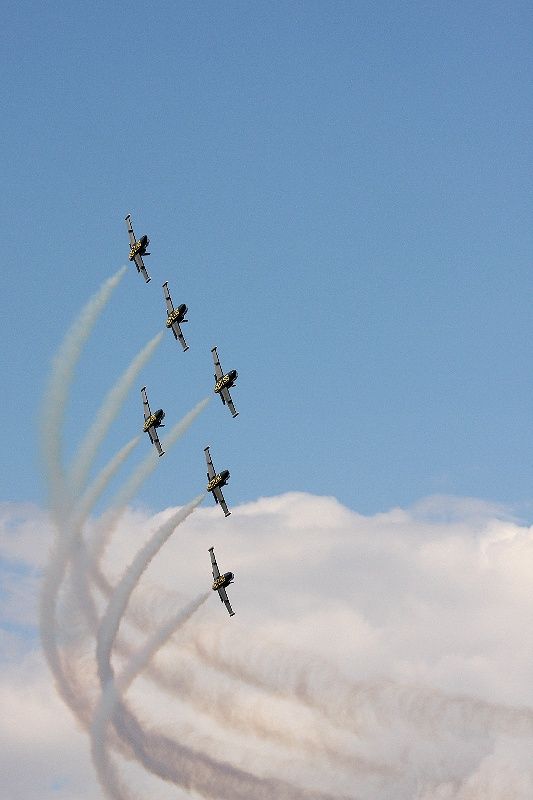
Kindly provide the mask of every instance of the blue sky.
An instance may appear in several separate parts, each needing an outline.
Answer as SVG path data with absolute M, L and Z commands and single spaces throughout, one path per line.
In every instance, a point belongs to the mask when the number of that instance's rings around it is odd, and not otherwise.
M 437 493 L 479 496 L 512 505 L 533 518 L 531 323 L 531 7 L 525 3 L 205 3 L 108 4 L 8 3 L 4 6 L 2 207 L 3 229 L 3 397 L 2 500 L 44 502 L 36 435 L 40 400 L 54 351 L 82 305 L 106 278 L 128 261 L 124 213 L 131 212 L 136 232 L 151 236 L 148 287 L 130 267 L 84 353 L 65 423 L 72 454 L 103 395 L 136 352 L 165 324 L 161 285 L 167 279 L 174 301 L 189 304 L 188 351 L 185 355 L 169 334 L 143 375 L 153 406 L 165 408 L 169 424 L 212 390 L 210 347 L 217 343 L 224 368 L 240 370 L 234 399 L 241 415 L 234 421 L 216 399 L 142 490 L 139 501 L 156 509 L 187 501 L 204 481 L 203 446 L 211 444 L 216 467 L 230 468 L 229 505 L 291 490 L 330 494 L 360 512 L 372 513 Z M 137 391 L 127 404 L 101 455 L 103 462 L 143 425 Z M 137 458 L 150 446 L 142 441 Z

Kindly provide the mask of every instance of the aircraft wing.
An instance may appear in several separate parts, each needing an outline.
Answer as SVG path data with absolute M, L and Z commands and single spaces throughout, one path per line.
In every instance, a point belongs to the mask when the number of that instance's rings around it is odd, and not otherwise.
M 181 344 L 184 351 L 190 349 L 186 342 L 184 337 L 180 326 L 178 322 L 174 322 L 172 325 L 172 331 L 176 339 L 180 341 Z
M 125 218 L 126 223 L 128 231 L 130 243 L 131 248 L 135 245 L 136 241 L 132 226 L 131 219 L 130 215 L 128 214 Z
M 223 388 L 220 393 L 222 399 L 224 404 L 227 404 L 233 417 L 236 417 L 238 414 L 233 403 L 229 390 L 227 388 Z
M 138 272 L 142 274 L 147 284 L 151 279 L 147 271 L 145 266 L 141 255 L 138 252 L 134 257 L 134 261 L 136 265 Z
M 151 415 L 151 412 L 147 396 L 146 387 L 141 388 L 141 393 L 143 401 L 143 408 L 145 422 Z
M 213 578 L 215 579 L 219 577 L 220 575 L 219 569 L 216 560 L 216 558 L 214 554 L 214 549 L 212 546 L 209 550 L 211 559 Z
M 164 453 L 157 432 L 156 428 L 153 426 L 148 429 L 149 436 L 151 441 L 155 446 L 159 456 L 162 456 Z
M 203 450 L 206 458 L 207 468 L 207 475 L 209 481 L 215 476 L 215 472 L 209 450 L 209 445 Z
M 220 487 L 216 487 L 213 491 L 215 498 L 216 502 L 220 504 L 223 510 L 226 517 L 230 515 L 231 513 L 229 510 Z
M 212 353 L 215 371 L 215 380 L 219 380 L 223 376 L 223 372 L 220 363 L 216 347 L 213 347 L 211 351 Z
M 225 587 L 222 587 L 218 590 L 221 601 L 225 604 L 230 616 L 234 615 L 235 612 L 233 611 L 228 597 L 226 591 Z
M 167 310 L 167 314 L 170 315 L 174 311 L 174 307 L 171 298 L 168 287 L 168 281 L 163 284 L 164 295 L 166 303 Z

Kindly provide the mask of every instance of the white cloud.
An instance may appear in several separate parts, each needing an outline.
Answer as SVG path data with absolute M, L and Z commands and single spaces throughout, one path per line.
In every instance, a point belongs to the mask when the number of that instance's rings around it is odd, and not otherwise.
M 475 499 L 430 498 L 412 507 L 364 518 L 333 499 L 292 493 L 236 507 L 227 521 L 218 508 L 205 507 L 189 518 L 155 559 L 131 601 L 142 608 L 154 626 L 170 611 L 211 585 L 208 547 L 214 545 L 221 570 L 233 570 L 237 579 L 229 591 L 236 616 L 231 620 L 215 594 L 157 659 L 164 678 L 178 687 L 176 700 L 144 678 L 132 686 L 131 698 L 143 719 L 214 755 L 261 773 L 366 800 L 524 800 L 533 796 L 533 684 L 533 634 L 529 622 L 533 559 L 533 532 L 498 507 Z M 5 636 L 1 680 L 3 723 L 2 771 L 8 776 L 8 798 L 95 798 L 101 795 L 89 765 L 87 741 L 55 695 L 53 684 L 32 640 L 12 626 L 35 622 L 35 578 L 46 557 L 51 535 L 44 516 L 36 508 L 5 505 L 1 508 L 2 622 L 10 628 Z M 132 509 L 124 516 L 106 555 L 106 570 L 117 578 L 145 540 L 174 510 L 152 516 Z M 176 797 L 176 791 L 127 764 L 124 772 L 151 797 Z M 122 630 L 140 642 L 140 632 L 128 624 Z
M 48 551 L 51 541 L 51 529 L 48 514 L 31 504 L 16 504 L 5 502 L 0 504 L 0 559 L 4 559 L 23 566 L 32 571 L 45 565 Z

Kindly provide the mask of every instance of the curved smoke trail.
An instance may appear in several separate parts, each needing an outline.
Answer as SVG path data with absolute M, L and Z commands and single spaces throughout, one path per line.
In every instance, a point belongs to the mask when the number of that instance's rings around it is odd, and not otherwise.
M 75 368 L 85 344 L 100 314 L 108 302 L 112 293 L 127 271 L 127 267 L 122 267 L 116 274 L 104 282 L 96 294 L 88 301 L 67 333 L 53 361 L 51 377 L 44 395 L 41 430 L 41 446 L 45 461 L 52 509 L 55 514 L 59 513 L 58 505 L 64 490 L 64 474 L 62 464 L 62 423 L 69 390 L 74 374 Z
M 86 578 L 86 566 L 88 559 L 83 534 L 83 525 L 95 504 L 120 467 L 128 457 L 139 442 L 141 437 L 137 436 L 123 447 L 115 455 L 101 471 L 90 486 L 86 489 L 74 511 L 69 527 L 69 538 L 65 543 L 64 554 L 63 575 L 71 559 L 71 582 L 72 594 L 77 600 L 77 605 L 90 623 L 94 630 L 97 626 L 97 611 Z
M 94 601 L 91 593 L 90 582 L 91 575 L 101 576 L 99 565 L 126 505 L 135 495 L 143 483 L 155 469 L 159 463 L 159 456 L 152 450 L 136 469 L 119 492 L 110 510 L 104 517 L 92 544 L 90 555 L 86 549 L 81 534 L 77 536 L 76 547 L 72 549 L 72 582 L 79 600 L 78 604 L 85 615 L 91 631 L 95 634 L 98 623 Z M 211 398 L 205 398 L 174 425 L 164 442 L 167 452 L 188 429 L 195 419 L 205 409 Z M 76 513 L 76 519 L 83 521 L 92 508 L 92 502 L 97 496 L 99 488 L 106 485 L 104 470 L 84 494 L 81 507 Z M 108 597 L 111 592 L 111 585 L 106 582 L 105 586 Z
M 261 777 L 186 746 L 167 736 L 156 731 L 144 731 L 137 720 L 124 704 L 119 702 L 115 707 L 114 726 L 122 739 L 130 744 L 137 759 L 146 769 L 166 781 L 206 798 L 221 800 L 312 800 L 357 800 L 357 795 L 333 795 L 329 793 L 299 787 L 275 778 Z M 115 800 L 126 800 L 127 795 L 112 795 Z
M 122 267 L 116 274 L 106 281 L 85 306 L 67 333 L 53 362 L 51 377 L 44 397 L 41 426 L 41 445 L 46 467 L 52 513 L 57 529 L 48 566 L 44 573 L 41 593 L 40 612 L 40 624 L 41 640 L 46 659 L 53 673 L 60 692 L 69 705 L 74 701 L 67 689 L 58 682 L 61 671 L 61 663 L 57 646 L 54 618 L 57 593 L 63 574 L 63 546 L 65 514 L 70 505 L 70 500 L 66 493 L 62 460 L 62 423 L 69 391 L 75 369 L 83 348 L 100 314 L 109 300 L 112 293 L 126 272 L 126 267 Z
M 74 513 L 70 511 L 74 497 L 67 489 L 62 461 L 62 424 L 70 387 L 78 360 L 98 318 L 128 268 L 124 267 L 106 281 L 84 307 L 67 333 L 53 361 L 51 376 L 43 400 L 41 431 L 42 454 L 46 467 L 52 513 L 56 526 L 56 534 L 43 580 L 39 613 L 42 646 L 60 695 L 75 712 L 79 705 L 79 696 L 66 679 L 58 646 L 56 610 L 58 596 L 69 560 L 77 553 L 73 561 L 75 570 L 83 555 L 81 532 L 84 520 L 109 481 L 137 444 L 139 437 L 128 443 L 104 468 L 84 494 Z M 133 360 L 128 368 L 109 393 L 96 418 L 84 442 L 81 453 L 76 460 L 78 478 L 84 479 L 99 442 L 119 409 L 126 392 L 140 369 L 154 352 L 162 337 L 162 332 L 152 339 Z M 191 420 L 190 415 L 176 425 L 173 431 L 175 440 L 194 419 L 195 413 Z M 146 469 L 136 472 L 135 491 L 139 487 L 147 473 Z
M 75 511 L 69 524 L 74 531 L 78 531 L 82 528 L 85 521 L 101 495 L 120 467 L 134 450 L 141 440 L 141 436 L 138 435 L 120 449 L 101 471 L 94 480 L 83 493 L 81 498 L 75 507 Z
M 122 618 L 132 593 L 143 574 L 153 559 L 178 526 L 189 516 L 202 501 L 206 495 L 201 494 L 192 501 L 173 515 L 169 520 L 160 527 L 137 554 L 115 589 L 100 624 L 97 640 L 96 654 L 98 671 L 101 682 L 105 685 L 112 677 L 110 664 L 112 647 Z
M 125 792 L 108 752 L 107 733 L 108 724 L 114 719 L 116 705 L 120 703 L 124 694 L 135 679 L 150 663 L 155 655 L 174 633 L 182 627 L 208 598 L 210 593 L 203 593 L 160 627 L 130 659 L 118 678 L 111 677 L 106 684 L 101 683 L 102 693 L 94 712 L 91 727 L 91 751 L 97 774 L 102 785 L 114 797 L 123 796 Z M 112 675 L 113 671 L 109 660 L 106 670 Z
M 388 680 L 356 682 L 349 681 L 338 671 L 315 657 L 302 658 L 301 654 L 287 650 L 275 652 L 257 642 L 236 652 L 212 631 L 207 639 L 194 631 L 186 643 L 201 662 L 237 681 L 287 699 L 296 699 L 304 705 L 319 712 L 334 726 L 351 732 L 360 733 L 367 719 L 379 715 L 385 725 L 390 724 L 396 715 L 426 729 L 428 735 L 434 728 L 434 721 L 449 718 L 448 728 L 460 727 L 464 732 L 481 733 L 492 727 L 512 735 L 533 736 L 533 710 L 529 708 L 514 708 L 461 695 L 450 695 L 436 689 L 404 685 Z
M 103 402 L 93 422 L 81 444 L 71 467 L 71 480 L 72 490 L 75 494 L 85 482 L 91 466 L 98 450 L 106 434 L 124 402 L 138 374 L 152 356 L 164 336 L 164 332 L 160 332 L 148 342 L 144 348 L 137 354 L 123 374 L 114 385 Z
M 328 744 L 329 736 L 322 725 L 319 735 L 313 737 L 308 730 L 305 735 L 293 733 L 272 723 L 271 714 L 261 714 L 257 704 L 250 706 L 249 698 L 239 706 L 235 690 L 229 696 L 213 691 L 212 680 L 195 666 L 188 666 L 177 661 L 170 669 L 151 663 L 147 665 L 145 673 L 159 688 L 182 701 L 189 702 L 193 707 L 227 727 L 249 734 L 308 753 L 359 774 L 364 771 L 368 773 L 390 774 L 391 768 L 362 756 L 356 756 L 353 752 L 345 753 L 334 736 Z M 114 589 L 99 567 L 90 562 L 83 562 L 83 569 L 77 569 L 80 576 L 73 582 L 90 631 L 95 637 L 98 630 L 98 621 L 91 589 L 86 577 L 89 572 L 96 573 L 98 586 L 108 600 Z M 153 628 L 154 617 L 142 612 L 143 604 L 142 599 L 135 603 L 132 598 L 124 615 L 139 631 L 146 632 Z M 136 649 L 118 634 L 113 644 L 113 650 L 123 658 L 131 658 Z M 223 664 L 217 671 L 221 674 L 227 673 Z M 184 641 L 181 646 L 190 647 L 190 642 Z M 247 683 L 243 677 L 238 685 Z M 277 696 L 282 696 L 282 691 L 276 691 Z

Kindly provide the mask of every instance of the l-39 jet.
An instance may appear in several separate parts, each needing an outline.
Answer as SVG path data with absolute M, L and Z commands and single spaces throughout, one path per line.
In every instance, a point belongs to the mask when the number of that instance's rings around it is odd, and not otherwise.
M 208 483 L 206 488 L 208 492 L 211 492 L 217 504 L 219 503 L 226 517 L 230 515 L 230 512 L 225 501 L 221 488 L 226 485 L 230 475 L 228 469 L 216 474 L 209 451 L 209 445 L 204 450 L 207 466 L 207 471 Z
M 171 329 L 176 340 L 179 340 L 184 351 L 189 349 L 182 332 L 180 325 L 180 323 L 189 321 L 184 318 L 188 310 L 186 304 L 180 304 L 177 309 L 174 308 L 168 287 L 168 281 L 163 284 L 164 297 L 166 302 L 167 314 L 166 327 Z
M 164 427 L 162 420 L 165 418 L 165 412 L 161 409 L 157 410 L 154 414 L 151 413 L 146 391 L 146 387 L 142 387 L 141 391 L 143 402 L 144 419 L 145 419 L 143 431 L 148 433 L 151 441 L 157 449 L 159 456 L 163 456 L 164 452 L 161 446 L 156 429 L 160 427 Z
M 226 586 L 230 585 L 234 580 L 234 575 L 231 571 L 221 575 L 218 567 L 214 553 L 214 547 L 209 548 L 211 560 L 213 577 L 214 579 L 212 586 L 213 591 L 218 591 L 221 601 L 225 604 L 230 616 L 233 616 L 235 613 L 232 608 L 226 592 Z
M 130 252 L 128 258 L 135 263 L 138 272 L 142 274 L 147 284 L 151 279 L 146 270 L 142 257 L 150 255 L 147 251 L 147 247 L 149 243 L 149 237 L 145 234 L 138 240 L 136 240 L 131 221 L 131 216 L 128 214 L 125 218 L 130 241 Z
M 214 376 L 215 380 L 214 392 L 219 395 L 224 405 L 227 405 L 233 417 L 236 417 L 238 414 L 232 401 L 229 388 L 233 387 L 238 376 L 238 372 L 234 369 L 224 375 L 221 367 L 216 347 L 213 347 L 211 351 L 213 357 L 215 372 Z

